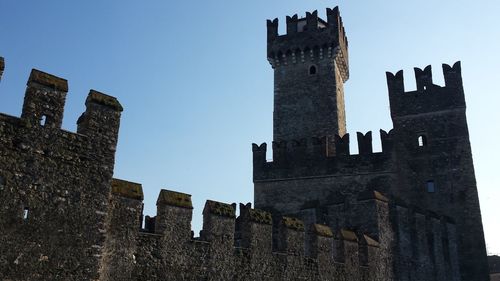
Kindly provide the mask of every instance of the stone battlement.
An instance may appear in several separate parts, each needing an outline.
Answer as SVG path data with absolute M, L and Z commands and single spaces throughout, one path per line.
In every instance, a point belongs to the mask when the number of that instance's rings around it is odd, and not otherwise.
M 68 84 L 67 80 L 39 70 L 33 69 L 27 82 L 27 86 L 21 118 L 1 114 L 3 120 L 12 124 L 22 125 L 26 128 L 50 128 L 61 129 L 64 111 L 65 101 L 68 90 Z M 87 119 L 93 117 L 93 118 L 102 117 L 112 111 L 117 112 L 118 117 L 123 108 L 116 98 L 91 89 L 85 103 L 87 107 L 87 111 L 82 114 L 78 121 L 78 126 L 77 135 L 84 135 L 90 137 L 96 137 L 104 133 L 104 128 L 109 126 L 110 122 L 103 123 L 104 120 L 92 120 L 91 125 Z M 0 79 L 4 69 L 4 59 L 0 56 Z M 64 136 L 72 133 L 64 131 Z M 99 128 L 99 123 L 103 124 L 102 128 Z
M 65 79 L 37 70 L 33 69 L 28 80 L 21 117 L 0 114 L 0 206 L 0 250 L 3 254 L 0 258 L 0 279 L 32 280 L 30 276 L 39 274 L 48 280 L 58 280 L 59 276 L 71 276 L 72 280 L 88 280 L 98 276 L 98 270 L 101 257 L 102 244 L 105 239 L 104 224 L 108 206 L 108 196 L 111 186 L 120 117 L 122 109 L 116 98 L 91 90 L 86 101 L 86 110 L 79 119 L 76 133 L 61 129 L 68 84 Z M 52 244 L 56 240 L 59 246 Z
M 373 152 L 372 137 L 372 132 L 362 133 L 357 132 L 358 154 L 350 154 L 350 135 L 346 134 L 341 137 L 337 135 L 333 137 L 313 138 L 300 140 L 282 141 L 277 141 L 273 142 L 273 157 L 272 161 L 266 160 L 267 146 L 266 142 L 260 145 L 252 144 L 254 171 L 254 180 L 276 178 L 286 178 L 293 175 L 316 176 L 339 173 L 350 173 L 341 167 L 351 167 L 357 170 L 363 169 L 367 172 L 372 172 L 391 169 L 391 159 L 393 150 L 394 142 L 392 131 L 387 132 L 380 129 L 380 135 L 382 146 L 382 152 Z
M 103 251 L 109 254 L 109 276 L 132 276 L 137 279 L 170 278 L 179 269 L 188 280 L 202 276 L 223 280 L 232 280 L 238 276 L 246 276 L 243 280 L 255 280 L 262 276 L 273 276 L 281 278 L 288 276 L 310 280 L 331 280 L 349 275 L 352 280 L 380 280 L 385 273 L 381 272 L 380 261 L 390 254 L 403 272 L 418 274 L 423 278 L 430 278 L 434 271 L 450 274 L 443 264 L 452 264 L 457 275 L 456 232 L 454 223 L 449 219 L 399 203 L 391 202 L 379 192 L 369 191 L 359 194 L 356 204 L 346 209 L 346 202 L 339 201 L 336 205 L 322 207 L 322 212 L 317 209 L 303 209 L 297 216 L 309 218 L 309 222 L 252 208 L 251 203 L 239 205 L 240 215 L 236 216 L 237 205 L 207 200 L 203 212 L 203 226 L 199 237 L 194 237 L 191 230 L 192 210 L 191 195 L 167 190 L 161 190 L 158 198 L 156 216 L 147 220 L 144 229 L 140 227 L 143 205 L 142 185 L 114 179 L 106 232 L 113 242 L 105 245 Z M 321 220 L 334 227 L 314 223 Z M 113 250 L 115 246 L 120 248 L 120 256 Z M 395 239 L 399 242 L 393 248 L 390 243 Z M 112 262 L 122 259 L 121 263 Z
M 409 92 L 405 91 L 404 82 L 403 69 L 395 74 L 387 72 L 387 80 L 391 109 L 391 116 L 395 118 L 412 115 L 454 109 L 465 109 L 465 99 L 464 95 L 461 71 L 461 63 L 457 62 L 452 66 L 443 63 L 443 70 L 445 86 L 440 86 L 433 83 L 432 69 L 430 65 L 423 70 L 419 68 L 414 69 L 416 78 L 417 90 Z
M 348 81 L 349 75 L 348 48 L 348 41 L 338 6 L 333 9 L 328 8 L 326 11 L 327 19 L 326 21 L 318 17 L 318 11 L 311 12 L 307 12 L 305 18 L 300 18 L 296 15 L 286 17 L 287 33 L 283 35 L 278 34 L 279 19 L 267 20 L 268 40 L 268 60 L 274 68 L 294 64 L 326 59 L 334 59 L 340 66 L 344 81 Z
M 148 221 L 144 230 L 139 229 L 142 210 L 142 200 L 135 194 L 140 185 L 127 183 L 114 179 L 113 186 L 121 186 L 118 190 L 114 189 L 110 205 L 110 222 L 117 221 L 119 225 L 108 224 L 107 233 L 111 235 L 122 233 L 128 233 L 126 240 L 128 248 L 124 250 L 122 244 L 116 244 L 135 262 L 118 264 L 109 272 L 115 274 L 129 274 L 138 279 L 161 278 L 169 279 L 176 272 L 180 272 L 192 279 L 204 276 L 220 280 L 232 280 L 237 276 L 247 276 L 242 280 L 255 280 L 262 276 L 300 276 L 312 281 L 318 276 L 323 279 L 333 279 L 347 274 L 361 278 L 360 280 L 373 280 L 370 274 L 377 266 L 380 245 L 376 240 L 365 234 L 344 229 L 333 231 L 328 226 L 316 224 L 308 225 L 298 219 L 290 217 L 274 216 L 270 213 L 252 208 L 250 203 L 239 205 L 240 215 L 236 217 L 236 204 L 229 204 L 208 200 L 203 211 L 203 227 L 198 238 L 193 237 L 191 229 L 192 210 L 189 195 L 172 191 L 162 190 L 157 201 L 157 215 Z M 103 251 L 113 253 L 108 245 Z M 124 224 L 123 218 L 132 219 Z
M 327 21 L 320 19 L 316 11 L 301 19 L 296 15 L 287 18 L 287 34 L 278 35 L 278 20 L 268 21 L 268 58 L 274 70 L 273 161 L 266 160 L 267 144 L 252 145 L 254 176 L 254 209 L 251 203 L 239 205 L 207 200 L 203 210 L 203 226 L 197 238 L 191 229 L 193 206 L 190 194 L 162 189 L 156 201 L 156 215 L 144 217 L 142 184 L 112 178 L 122 107 L 116 98 L 91 89 L 85 101 L 86 109 L 77 122 L 77 132 L 67 132 L 61 128 L 66 98 L 69 88 L 67 80 L 35 69 L 30 72 L 21 117 L 0 114 L 0 274 L 0 280 L 92 280 L 96 281 L 135 280 L 311 280 L 380 281 L 385 280 L 488 281 L 485 245 L 466 116 L 460 62 L 453 66 L 443 65 L 445 86 L 433 84 L 431 67 L 415 70 L 417 91 L 405 92 L 403 72 L 387 73 L 393 130 L 380 132 L 382 152 L 373 152 L 372 133 L 357 133 L 359 155 L 350 155 L 350 137 L 347 133 L 344 100 L 344 83 L 349 79 L 348 44 L 339 10 L 327 8 Z M 4 70 L 4 60 L 0 58 L 0 79 Z

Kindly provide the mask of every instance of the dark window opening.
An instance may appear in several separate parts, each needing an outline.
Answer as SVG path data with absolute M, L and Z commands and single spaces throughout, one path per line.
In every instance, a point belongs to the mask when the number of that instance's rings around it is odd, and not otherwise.
M 23 213 L 23 219 L 26 220 L 29 218 L 29 208 L 25 207 Z
M 428 143 L 427 141 L 427 137 L 424 135 L 420 135 L 418 138 L 418 143 L 419 147 L 426 147 Z
M 317 70 L 316 66 L 311 66 L 309 70 L 309 74 L 312 75 L 313 75 L 317 74 Z
M 435 183 L 433 180 L 429 180 L 431 181 L 427 181 L 426 185 L 427 189 L 427 192 L 430 193 L 434 193 L 436 192 L 436 188 Z

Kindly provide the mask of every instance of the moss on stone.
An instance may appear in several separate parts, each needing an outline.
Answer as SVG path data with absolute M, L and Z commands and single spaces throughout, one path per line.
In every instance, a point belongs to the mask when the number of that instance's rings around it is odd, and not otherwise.
M 35 69 L 32 69 L 29 79 L 28 84 L 33 82 L 60 91 L 67 92 L 68 90 L 68 85 L 67 80 Z
M 355 242 L 359 241 L 355 233 L 352 231 L 344 229 L 343 228 L 340 232 L 340 239 L 343 240 Z
M 304 231 L 304 223 L 300 220 L 295 218 L 287 217 L 283 217 L 282 220 L 283 225 L 288 228 L 291 229 L 299 231 Z
M 314 223 L 313 228 L 314 233 L 320 236 L 329 237 L 333 237 L 333 233 L 330 227 L 329 227 L 325 225 L 315 224 Z
M 167 205 L 191 209 L 193 208 L 191 199 L 191 195 L 183 193 L 167 190 L 161 190 L 160 194 L 157 201 L 157 205 Z
M 132 199 L 143 200 L 144 198 L 142 187 L 142 185 L 137 183 L 130 182 L 118 179 L 112 179 L 112 194 Z
M 261 210 L 255 209 L 250 209 L 249 212 L 249 217 L 250 221 L 263 224 L 267 224 L 272 225 L 272 217 L 270 213 Z
M 204 212 L 204 213 L 208 212 L 208 213 L 220 216 L 226 217 L 235 218 L 235 206 L 228 204 L 220 202 L 215 201 L 207 200 L 205 205 Z
M 119 111 L 123 111 L 123 107 L 122 106 L 116 98 L 94 90 L 91 90 L 87 98 L 87 102 L 92 102 L 106 106 L 107 106 Z
M 389 202 L 389 199 L 387 198 L 379 192 L 377 191 L 369 190 L 371 191 L 366 191 L 361 193 L 358 197 L 358 200 L 362 201 L 371 200 L 378 200 L 384 202 Z
M 363 235 L 363 237 L 366 243 L 366 245 L 374 247 L 378 247 L 380 246 L 379 242 L 378 242 L 374 239 L 366 235 Z

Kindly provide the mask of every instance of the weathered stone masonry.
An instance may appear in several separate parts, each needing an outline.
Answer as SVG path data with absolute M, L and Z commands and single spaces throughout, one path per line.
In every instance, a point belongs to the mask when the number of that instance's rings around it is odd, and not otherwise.
M 91 90 L 86 101 L 87 111 L 79 118 L 77 133 L 68 132 L 61 129 L 66 94 L 68 90 L 68 81 L 34 69 L 29 78 L 21 118 L 0 114 L 1 165 L 0 170 L 1 211 L 0 230 L 0 280 L 296 280 L 330 280 L 341 278 L 348 280 L 377 280 L 373 274 L 378 268 L 379 243 L 368 235 L 344 230 L 334 233 L 328 227 L 320 225 L 306 225 L 298 219 L 285 217 L 272 217 L 270 213 L 253 209 L 249 204 L 240 206 L 240 217 L 235 216 L 236 206 L 208 200 L 204 210 L 204 225 L 199 238 L 193 238 L 191 229 L 192 207 L 190 195 L 163 190 L 157 199 L 158 212 L 154 218 L 146 217 L 145 228 L 141 230 L 143 195 L 141 185 L 112 178 L 121 107 L 116 98 Z
M 0 267 L 0 280 L 64 280 L 70 276 L 75 280 L 94 280 L 98 278 L 98 272 L 101 259 L 101 250 L 105 240 L 105 226 L 120 116 L 122 108 L 116 99 L 95 91 L 91 91 L 86 102 L 87 109 L 78 122 L 78 134 L 61 130 L 65 99 L 68 88 L 67 81 L 34 69 L 28 81 L 21 118 L 0 114 Z
M 61 129 L 68 84 L 66 80 L 37 70 L 32 71 L 28 81 L 21 118 L 0 114 L 0 280 L 255 280 L 413 280 L 426 281 L 489 280 L 480 212 L 465 114 L 465 104 L 460 62 L 453 66 L 443 65 L 446 86 L 433 85 L 431 68 L 415 69 L 418 90 L 405 93 L 402 73 L 387 73 L 393 130 L 380 132 L 383 151 L 375 154 L 372 148 L 372 133 L 357 134 L 359 155 L 349 155 L 349 136 L 346 132 L 343 83 L 349 79 L 348 44 L 339 10 L 327 9 L 327 21 L 320 19 L 317 12 L 307 13 L 307 18 L 287 17 L 287 35 L 278 35 L 278 20 L 268 21 L 268 59 L 275 71 L 275 91 L 273 161 L 266 161 L 267 144 L 253 145 L 255 196 L 256 210 L 249 204 L 240 204 L 237 218 L 237 205 L 207 200 L 203 213 L 203 228 L 198 238 L 191 231 L 192 210 L 191 195 L 163 189 L 158 196 L 156 216 L 143 215 L 143 193 L 141 184 L 112 178 L 119 126 L 122 107 L 116 98 L 91 90 L 86 100 L 86 110 L 79 119 L 76 134 Z M 0 80 L 5 67 L 4 60 L 0 57 Z
M 309 223 L 326 223 L 336 231 L 343 228 L 363 229 L 367 225 L 360 224 L 356 219 L 368 214 L 351 207 L 360 193 L 377 190 L 384 193 L 395 205 L 391 210 L 400 210 L 399 202 L 408 209 L 408 214 L 431 213 L 435 219 L 456 222 L 453 227 L 437 226 L 433 220 L 419 221 L 414 214 L 407 218 L 399 212 L 391 213 L 391 223 L 394 229 L 394 241 L 378 241 L 387 252 L 387 268 L 393 268 L 394 280 L 488 280 L 486 253 L 481 217 L 465 111 L 466 109 L 460 61 L 452 66 L 443 64 L 444 86 L 434 85 L 431 67 L 423 69 L 415 68 L 417 91 L 405 92 L 402 71 L 395 74 L 387 73 L 391 114 L 394 128 L 388 132 L 380 130 L 382 152 L 374 153 L 372 146 L 372 133 L 357 133 L 359 155 L 349 155 L 349 134 L 346 134 L 342 84 L 348 80 L 348 44 L 338 9 L 327 9 L 327 22 L 319 19 L 316 12 L 307 14 L 305 18 L 287 17 L 287 33 L 278 35 L 278 20 L 268 21 L 268 59 L 275 73 L 273 161 L 266 161 L 267 144 L 253 145 L 254 163 L 255 204 L 257 208 L 284 215 L 295 216 Z M 426 227 L 427 241 L 418 233 L 420 227 Z M 417 259 L 424 263 L 418 269 L 409 262 Z M 445 248 L 444 256 L 437 252 Z M 423 251 L 426 245 L 434 248 Z M 413 232 L 406 236 L 403 231 Z M 449 235 L 442 236 L 445 229 Z M 455 276 L 458 269 L 461 276 Z

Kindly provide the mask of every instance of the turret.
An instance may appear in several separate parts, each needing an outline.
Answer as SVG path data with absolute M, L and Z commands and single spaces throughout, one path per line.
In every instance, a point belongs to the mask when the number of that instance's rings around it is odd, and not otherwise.
M 346 131 L 343 84 L 349 79 L 348 45 L 341 17 L 338 8 L 333 9 L 327 9 L 327 21 L 320 18 L 317 11 L 307 13 L 305 18 L 300 18 L 296 15 L 288 16 L 286 20 L 287 28 L 287 35 L 278 35 L 278 20 L 267 20 L 268 31 L 267 57 L 275 72 L 274 130 L 274 140 L 277 141 L 339 135 L 344 135 Z
M 399 185 L 396 191 L 410 201 L 417 199 L 420 207 L 451 217 L 456 221 L 457 231 L 461 234 L 458 245 L 458 250 L 462 280 L 485 280 L 487 273 L 486 251 L 476 182 L 466 115 L 466 106 L 461 71 L 461 63 L 457 62 L 452 66 L 443 63 L 444 85 L 435 85 L 431 65 L 421 69 L 415 67 L 416 91 L 405 91 L 402 70 L 395 75 L 387 73 L 392 120 L 394 124 L 394 149 L 397 155 L 404 156 L 405 161 L 399 161 Z M 436 267 L 435 275 L 442 276 L 446 270 Z M 440 238 L 436 236 L 436 249 L 444 248 L 439 243 Z M 442 262 L 436 259 L 438 265 Z

